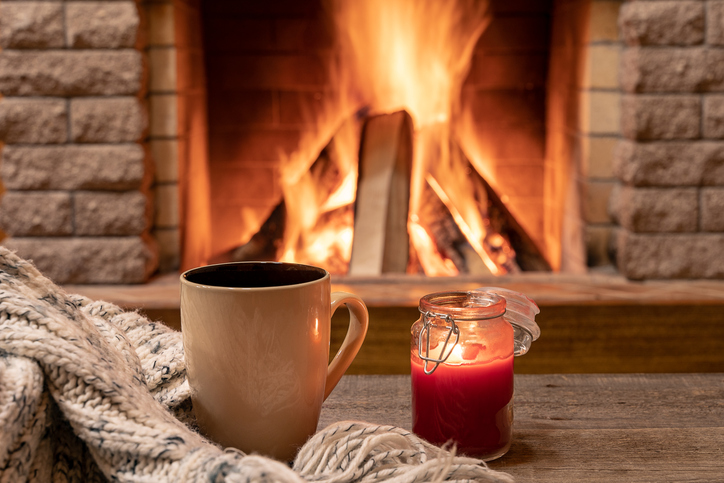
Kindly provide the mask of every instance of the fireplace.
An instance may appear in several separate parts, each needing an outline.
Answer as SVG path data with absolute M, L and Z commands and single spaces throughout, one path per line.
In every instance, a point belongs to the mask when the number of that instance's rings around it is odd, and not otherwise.
M 371 176 L 365 168 L 366 152 L 383 150 L 396 140 L 374 141 L 377 118 L 404 109 L 410 116 L 412 145 L 409 150 L 409 187 L 389 193 L 393 206 L 409 201 L 410 273 L 445 274 L 465 272 L 475 262 L 508 273 L 491 261 L 493 248 L 482 245 L 496 234 L 478 235 L 487 219 L 476 216 L 471 185 L 464 197 L 465 171 L 479 173 L 504 199 L 522 234 L 530 234 L 529 247 L 544 246 L 543 207 L 545 96 L 551 5 L 531 3 L 524 11 L 499 1 L 488 12 L 483 1 L 464 1 L 442 5 L 436 2 L 367 2 L 342 5 L 332 13 L 322 2 L 305 2 L 291 22 L 288 11 L 266 12 L 260 20 L 249 7 L 210 2 L 202 5 L 208 70 L 210 169 L 217 196 L 212 198 L 212 252 L 221 253 L 253 235 L 283 196 L 290 228 L 290 207 L 299 211 L 296 219 L 306 217 L 318 207 L 298 210 L 305 200 L 294 196 L 302 182 L 299 172 L 306 173 L 330 141 L 341 173 L 337 188 L 359 168 L 358 188 Z M 325 226 L 294 227 L 304 232 L 290 242 L 285 235 L 281 254 L 288 259 L 338 268 L 344 273 L 360 273 L 359 269 L 315 257 L 323 249 Z M 455 238 L 457 234 L 443 233 L 432 244 L 427 242 L 442 223 L 424 221 L 430 203 L 442 205 L 461 221 L 456 224 L 481 260 L 463 261 L 463 255 L 441 246 L 439 238 Z M 385 229 L 363 221 L 368 205 L 362 188 L 355 202 L 354 242 L 338 250 L 354 260 L 357 248 Z M 249 200 L 229 206 L 254 170 L 266 196 L 248 193 Z M 250 23 L 265 34 L 229 43 L 229 38 Z M 457 163 L 440 146 L 448 141 L 464 149 L 467 159 Z M 232 103 L 237 99 L 266 107 L 239 117 Z M 237 226 L 227 223 L 226 208 L 246 213 L 250 222 Z M 407 251 L 407 237 L 398 237 L 387 249 L 402 258 Z M 366 267 L 374 264 L 374 250 L 365 245 Z M 506 34 L 510 26 L 528 31 L 526 36 Z M 312 213 L 312 224 L 333 213 Z M 516 68 L 523 74 L 519 76 L 499 72 Z M 404 207 L 401 224 L 405 226 L 409 211 Z M 257 173 L 264 169 L 273 173 L 263 177 Z M 330 240 L 343 240 L 344 236 L 329 236 Z M 385 213 L 370 215 L 384 220 Z M 316 249 L 305 249 L 305 241 Z
M 312 164 L 348 116 L 328 125 L 321 123 L 338 91 L 330 64 L 339 54 L 335 26 L 321 2 L 175 1 L 137 3 L 120 1 L 84 3 L 1 2 L 0 7 L 0 128 L 4 193 L 0 208 L 0 226 L 8 235 L 4 242 L 61 283 L 138 283 L 157 271 L 172 271 L 204 263 L 247 243 L 279 204 L 283 194 L 281 161 L 306 150 Z M 469 69 L 460 90 L 460 124 L 453 130 L 472 165 L 554 270 L 575 274 L 614 266 L 628 278 L 724 278 L 724 177 L 723 112 L 720 92 L 724 76 L 719 59 L 724 39 L 724 9 L 719 2 L 492 1 L 487 25 L 473 47 Z M 326 130 L 328 135 L 308 140 L 307 133 Z

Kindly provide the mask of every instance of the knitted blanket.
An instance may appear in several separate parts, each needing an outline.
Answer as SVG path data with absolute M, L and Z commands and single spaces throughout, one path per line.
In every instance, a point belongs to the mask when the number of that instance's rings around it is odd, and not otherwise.
M 509 475 L 491 470 L 480 460 L 460 457 L 428 444 L 403 429 L 357 422 L 336 423 L 315 435 L 302 448 L 291 466 L 257 455 L 246 455 L 237 450 L 220 448 L 195 431 L 184 361 L 181 334 L 109 303 L 67 294 L 38 272 L 32 264 L 0 246 L 0 446 L 0 482 L 101 482 L 110 480 L 142 482 L 189 481 L 227 482 L 254 481 L 389 481 L 401 482 L 465 480 L 511 482 Z

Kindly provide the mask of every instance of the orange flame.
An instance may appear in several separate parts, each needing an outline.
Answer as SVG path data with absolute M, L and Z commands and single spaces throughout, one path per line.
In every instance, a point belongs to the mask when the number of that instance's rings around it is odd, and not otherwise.
M 352 203 L 354 202 L 357 176 L 357 147 L 359 143 L 359 127 L 351 116 L 345 116 L 346 109 L 328 107 L 317 121 L 317 131 L 303 139 L 298 149 L 288 157 L 283 157 L 281 165 L 281 185 L 287 213 L 281 260 L 322 266 L 332 273 L 346 273 L 351 254 L 353 231 Z M 339 180 L 331 193 L 320 188 L 322 174 L 314 173 L 311 168 L 328 142 L 326 149 L 331 153 L 327 162 L 333 164 L 325 170 L 337 172 Z M 335 130 L 341 117 L 350 119 Z
M 480 255 L 487 268 L 495 275 L 501 274 L 501 270 L 496 263 L 489 255 L 482 244 L 487 231 L 485 228 L 481 213 L 470 203 L 462 203 L 462 209 L 469 208 L 474 208 L 463 215 L 463 211 L 459 209 L 457 204 L 451 199 L 436 180 L 430 174 L 426 178 L 428 183 L 449 210 L 453 218 L 464 235 L 478 255 Z
M 451 135 L 451 120 L 458 111 L 461 86 L 469 67 L 474 46 L 488 22 L 487 3 L 473 0 L 442 1 L 436 0 L 368 0 L 363 2 L 347 1 L 338 2 L 336 14 L 339 30 L 343 35 L 346 56 L 353 61 L 354 77 L 370 107 L 376 112 L 393 112 L 402 108 L 409 112 L 416 127 L 408 228 L 413 246 L 427 275 L 454 274 L 449 268 L 452 262 L 441 257 L 437 250 L 431 250 L 429 232 L 422 224 L 419 217 L 425 180 L 429 173 L 438 173 L 440 167 L 449 168 L 449 142 Z M 485 238 L 485 232 L 476 221 L 480 215 L 466 216 L 477 209 L 474 198 L 470 197 L 468 206 L 458 203 L 459 218 L 466 220 L 466 225 L 477 232 L 470 234 L 469 238 L 479 240 Z M 448 200 L 457 187 L 444 183 L 437 186 Z
M 426 230 L 417 221 L 411 220 L 408 225 L 411 239 L 414 246 L 416 247 L 419 258 L 424 271 L 427 276 L 453 276 L 459 273 L 453 262 L 449 259 L 443 257 L 436 248 L 435 243 Z
M 419 217 L 426 180 L 446 206 L 475 250 L 492 273 L 501 273 L 501 269 L 486 250 L 483 241 L 488 235 L 474 192 L 466 178 L 468 167 L 450 154 L 451 122 L 459 113 L 460 90 L 471 61 L 474 45 L 488 23 L 487 2 L 477 0 L 376 0 L 356 1 L 330 0 L 340 36 L 342 68 L 335 73 L 340 94 L 335 103 L 328 105 L 318 120 L 318 129 L 302 142 L 298 151 L 284 160 L 281 168 L 282 188 L 287 210 L 287 222 L 282 259 L 325 266 L 337 265 L 337 271 L 345 272 L 351 252 L 353 224 L 348 210 L 355 197 L 359 134 L 349 122 L 334 137 L 339 153 L 335 158 L 343 180 L 329 196 L 320 196 L 315 177 L 309 169 L 345 117 L 363 104 L 373 113 L 386 113 L 404 109 L 411 115 L 415 127 L 413 163 L 408 228 L 411 241 L 424 272 L 430 276 L 455 275 L 459 272 L 452 261 L 441 255 L 430 235 L 431 231 Z

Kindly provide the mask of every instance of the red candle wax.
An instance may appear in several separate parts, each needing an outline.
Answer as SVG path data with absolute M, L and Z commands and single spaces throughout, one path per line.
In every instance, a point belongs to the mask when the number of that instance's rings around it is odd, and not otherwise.
M 417 356 L 412 358 L 411 368 L 413 432 L 434 444 L 442 444 L 451 440 L 456 443 L 458 453 L 488 459 L 492 459 L 505 453 L 509 447 L 512 433 L 513 355 L 503 359 L 497 359 L 484 363 L 452 365 L 440 363 L 432 374 L 424 374 L 423 363 Z

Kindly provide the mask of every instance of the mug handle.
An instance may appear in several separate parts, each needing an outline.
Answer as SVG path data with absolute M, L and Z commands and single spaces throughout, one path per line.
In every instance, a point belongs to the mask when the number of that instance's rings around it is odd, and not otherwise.
M 355 295 L 344 292 L 333 292 L 331 295 L 331 313 L 332 315 L 341 304 L 346 304 L 350 314 L 350 318 L 349 327 L 346 336 L 337 353 L 329 365 L 325 388 L 324 399 L 326 399 L 338 383 L 345 372 L 357 354 L 364 340 L 367 331 L 369 318 L 367 309 L 362 299 Z

